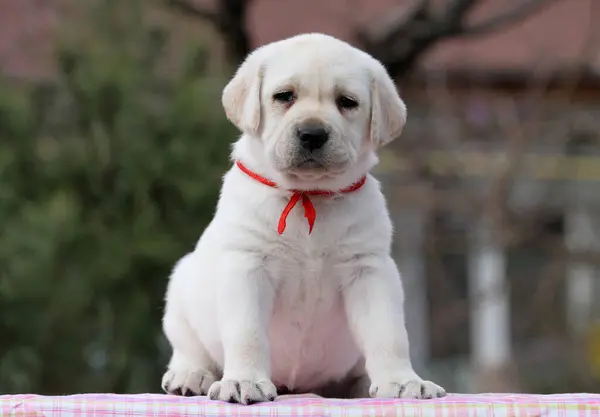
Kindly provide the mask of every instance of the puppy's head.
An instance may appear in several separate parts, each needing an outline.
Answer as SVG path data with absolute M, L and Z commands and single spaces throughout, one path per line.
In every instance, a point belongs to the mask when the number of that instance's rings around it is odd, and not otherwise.
M 357 169 L 367 171 L 376 160 L 375 150 L 400 135 L 406 119 L 406 108 L 384 67 L 369 55 L 333 37 L 319 34 L 307 34 L 266 45 L 251 53 L 224 90 L 222 100 L 228 118 L 253 141 L 259 141 L 259 148 L 272 168 L 287 178 L 295 178 L 303 183 L 356 174 Z

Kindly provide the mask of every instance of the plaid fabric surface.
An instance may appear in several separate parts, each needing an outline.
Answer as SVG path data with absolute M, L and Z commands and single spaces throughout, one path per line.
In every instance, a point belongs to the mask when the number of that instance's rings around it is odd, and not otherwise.
M 600 394 L 525 395 L 521 394 L 503 394 L 451 395 L 444 398 L 431 400 L 379 400 L 375 399 L 345 400 L 324 399 L 316 396 L 281 396 L 275 402 L 243 406 L 235 405 L 209 400 L 205 397 L 179 397 L 156 394 L 124 395 L 105 394 L 83 394 L 59 397 L 28 395 L 0 396 L 0 417 L 170 417 L 223 416 L 268 416 L 273 417 L 344 416 L 398 416 L 407 417 L 418 416 L 451 417 L 455 416 L 476 417 L 542 417 L 600 417 Z

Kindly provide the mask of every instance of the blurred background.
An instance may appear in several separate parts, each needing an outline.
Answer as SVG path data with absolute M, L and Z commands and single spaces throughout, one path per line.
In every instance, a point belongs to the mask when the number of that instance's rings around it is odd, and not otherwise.
M 376 175 L 382 180 L 397 231 L 394 253 L 403 274 L 412 359 L 418 371 L 456 392 L 504 391 L 542 393 L 600 390 L 600 296 L 600 12 L 599 0 L 0 0 L 0 393 L 157 392 L 170 351 L 161 331 L 163 297 L 171 265 L 193 246 L 212 215 L 223 173 L 229 168 L 228 152 L 238 133 L 225 118 L 220 101 L 221 88 L 246 54 L 254 47 L 298 33 L 318 30 L 354 43 L 382 61 L 396 81 L 410 112 L 405 133 L 383 151 Z

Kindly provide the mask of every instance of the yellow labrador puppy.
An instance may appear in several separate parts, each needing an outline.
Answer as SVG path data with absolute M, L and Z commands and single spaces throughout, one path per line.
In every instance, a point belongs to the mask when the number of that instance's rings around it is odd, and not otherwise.
M 228 118 L 243 132 L 232 152 L 234 164 L 225 176 L 215 216 L 199 240 L 194 251 L 184 256 L 175 266 L 168 287 L 163 325 L 173 353 L 161 385 L 166 392 L 183 395 L 208 395 L 211 399 L 248 404 L 275 399 L 278 392 L 308 392 L 339 397 L 431 398 L 446 395 L 442 387 L 420 378 L 413 370 L 409 357 L 409 344 L 403 318 L 403 291 L 398 270 L 390 255 L 392 226 L 380 185 L 368 172 L 377 163 L 376 150 L 400 135 L 406 119 L 406 108 L 384 67 L 371 56 L 335 38 L 320 34 L 304 34 L 264 46 L 252 52 L 223 91 L 222 101 Z

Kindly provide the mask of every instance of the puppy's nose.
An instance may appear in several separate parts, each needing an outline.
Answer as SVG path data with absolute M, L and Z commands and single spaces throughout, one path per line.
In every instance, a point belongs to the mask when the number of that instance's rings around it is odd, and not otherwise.
M 321 125 L 315 124 L 309 124 L 299 127 L 297 130 L 297 136 L 301 143 L 302 147 L 310 151 L 321 148 L 327 142 L 329 138 L 329 134 L 325 128 Z

